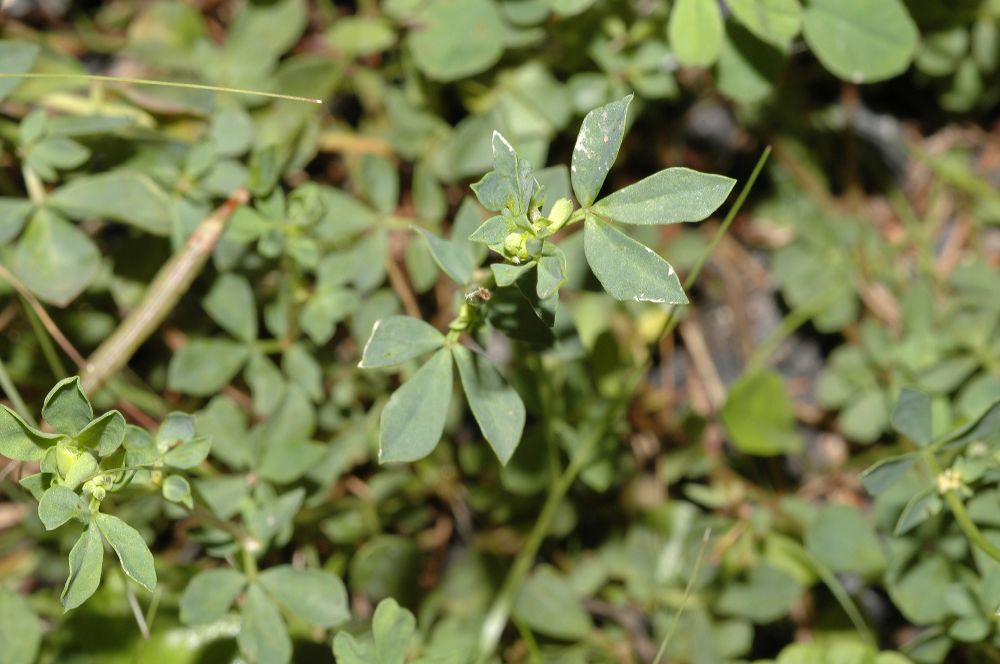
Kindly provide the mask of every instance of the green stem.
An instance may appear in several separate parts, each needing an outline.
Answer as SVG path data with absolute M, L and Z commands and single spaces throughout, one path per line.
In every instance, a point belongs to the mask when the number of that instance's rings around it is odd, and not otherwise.
M 569 489 L 590 458 L 611 422 L 619 416 L 619 409 L 627 405 L 630 395 L 649 367 L 650 359 L 629 378 L 619 398 L 609 407 L 601 424 L 581 446 L 575 450 L 569 463 L 552 486 L 540 513 L 528 538 L 508 572 L 498 595 L 488 612 L 480 632 L 479 659 L 480 664 L 487 662 L 494 652 L 505 628 L 518 593 L 550 528 L 555 515 Z M 768 159 L 771 150 L 769 146 L 764 151 L 740 193 L 709 246 L 689 274 L 684 285 L 685 289 L 689 289 L 698 276 L 706 261 L 734 220 Z M 673 307 L 659 336 L 670 334 L 679 322 L 676 313 L 679 308 Z M 571 215 L 570 220 L 582 218 L 584 211 L 578 210 Z
M 528 537 L 507 574 L 499 593 L 487 615 L 480 633 L 479 662 L 487 662 L 494 652 L 509 618 L 515 601 L 525 579 L 550 528 L 563 499 L 578 475 L 590 460 L 593 452 L 604 436 L 609 426 L 619 415 L 619 410 L 626 405 L 637 380 L 629 381 L 618 400 L 608 406 L 600 424 L 574 453 L 570 462 L 553 485 Z
M 704 534 L 702 543 L 692 571 L 684 592 L 681 602 L 677 608 L 670 628 L 662 641 L 654 659 L 652 664 L 659 664 L 666 653 L 666 649 L 679 624 L 680 619 L 691 595 L 695 583 L 709 543 L 711 535 L 711 529 L 707 529 Z
M 14 383 L 7 372 L 4 362 L 0 358 L 0 387 L 8 397 L 16 412 L 31 426 L 37 428 L 37 423 L 22 398 Z
M 22 176 L 31 201 L 36 206 L 40 207 L 44 205 L 46 197 L 46 190 L 41 180 L 35 171 L 25 162 L 22 166 Z
M 790 335 L 807 322 L 815 315 L 825 309 L 835 298 L 839 290 L 835 287 L 821 293 L 801 306 L 797 307 L 788 313 L 771 333 L 755 350 L 747 362 L 744 374 L 748 375 L 761 370 L 767 360 Z
M 988 540 L 969 515 L 961 499 L 952 491 L 944 492 L 944 497 L 958 525 L 968 540 L 996 561 L 1000 562 L 1000 548 Z M 944 471 L 932 455 L 928 454 L 924 458 L 936 477 Z
M 730 227 L 756 182 L 771 154 L 771 146 L 767 146 L 763 151 L 749 177 L 742 188 L 736 200 L 730 209 L 712 240 L 710 244 L 702 254 L 698 261 L 689 273 L 684 283 L 685 290 L 690 289 L 700 273 L 704 265 Z
M 1000 548 L 991 543 L 979 529 L 968 514 L 960 498 L 953 492 L 945 493 L 945 498 L 959 526 L 967 538 L 969 540 L 996 561 L 1000 561 Z
M 200 90 L 235 94 L 259 96 L 291 101 L 322 104 L 322 100 L 318 99 L 238 88 L 189 83 L 100 75 L 92 75 L 57 73 L 0 73 L 0 79 L 73 79 L 87 81 L 111 82 L 140 85 Z
M 49 334 L 31 305 L 23 295 L 21 297 L 22 307 L 31 326 L 37 341 L 54 377 L 59 381 L 68 375 L 65 366 L 62 362 Z

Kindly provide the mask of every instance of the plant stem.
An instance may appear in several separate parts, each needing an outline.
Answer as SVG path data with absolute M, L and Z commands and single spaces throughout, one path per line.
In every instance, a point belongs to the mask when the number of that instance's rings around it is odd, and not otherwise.
M 652 664 L 659 664 L 666 652 L 666 649 L 675 632 L 692 591 L 695 583 L 709 543 L 711 535 L 711 529 L 707 529 L 704 534 L 702 543 L 692 571 L 684 592 L 682 600 L 676 611 L 670 628 L 662 641 L 654 659 Z
M 969 515 L 961 499 L 952 491 L 944 492 L 944 497 L 958 525 L 968 540 L 996 561 L 1000 562 L 1000 548 L 988 540 Z M 927 454 L 923 457 L 935 476 L 940 475 L 943 471 L 933 454 Z
M 486 662 L 495 650 L 508 620 L 518 593 L 551 526 L 556 513 L 563 499 L 579 473 L 591 459 L 592 453 L 604 436 L 609 426 L 619 416 L 619 409 L 625 406 L 638 380 L 628 381 L 619 399 L 607 407 L 600 424 L 574 453 L 570 462 L 553 485 L 526 541 L 508 572 L 498 595 L 488 612 L 480 633 L 479 662 Z M 641 372 L 637 374 L 634 378 L 641 378 Z
M 494 652 L 507 623 L 516 598 L 565 495 L 590 458 L 609 426 L 619 415 L 619 409 L 626 407 L 633 391 L 648 369 L 650 360 L 641 367 L 637 367 L 633 375 L 625 379 L 624 388 L 616 401 L 608 407 L 601 423 L 584 443 L 575 450 L 569 463 L 552 486 L 540 513 L 528 538 L 508 572 L 498 595 L 486 616 L 480 634 L 478 661 L 482 664 L 488 661 Z M 688 290 L 700 273 L 708 257 L 731 225 L 763 168 L 770 154 L 769 146 L 763 152 L 733 206 L 729 211 L 709 246 L 689 274 L 683 286 Z M 678 323 L 677 307 L 673 307 L 658 338 L 671 333 Z M 581 211 L 577 210 L 570 218 L 582 217 Z
M 16 412 L 31 426 L 37 428 L 38 424 L 27 407 L 15 385 L 6 370 L 4 362 L 0 358 L 0 387 L 8 397 Z
M 54 377 L 59 380 L 67 376 L 67 371 L 54 346 L 48 332 L 45 328 L 43 322 L 25 297 L 21 295 L 24 310 L 43 355 Z
M 225 203 L 204 219 L 182 248 L 163 265 L 148 287 L 142 300 L 128 315 L 119 326 L 98 348 L 84 364 L 81 379 L 84 392 L 94 394 L 125 366 L 138 349 L 159 326 L 194 281 L 209 258 L 224 230 L 229 217 L 237 207 L 248 202 L 248 193 L 243 187 L 233 193 Z
M 0 73 L 0 79 L 76 79 L 84 81 L 110 82 L 141 85 L 201 90 L 226 93 L 267 97 L 277 99 L 318 104 L 323 104 L 322 100 L 318 99 L 238 88 L 189 83 L 100 75 L 93 75 L 58 73 Z

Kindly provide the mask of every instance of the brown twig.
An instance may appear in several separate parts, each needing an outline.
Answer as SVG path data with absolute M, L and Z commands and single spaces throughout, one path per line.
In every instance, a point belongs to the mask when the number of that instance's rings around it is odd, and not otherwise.
M 83 357 L 63 334 L 54 321 L 34 295 L 26 286 L 3 266 L 0 264 L 0 277 L 9 282 L 30 305 L 47 331 L 57 343 L 63 351 L 77 366 L 82 368 L 86 362 Z
M 139 348 L 159 326 L 190 286 L 201 271 L 219 240 L 233 211 L 247 202 L 249 195 L 245 188 L 240 188 L 233 193 L 226 202 L 204 219 L 182 248 L 163 265 L 147 289 L 142 301 L 126 317 L 117 328 L 98 348 L 84 366 L 81 376 L 84 390 L 90 393 L 96 392 L 125 366 Z
M 407 278 L 403 273 L 398 264 L 392 256 L 387 256 L 385 263 L 390 284 L 402 302 L 407 313 L 410 317 L 423 318 L 415 296 Z

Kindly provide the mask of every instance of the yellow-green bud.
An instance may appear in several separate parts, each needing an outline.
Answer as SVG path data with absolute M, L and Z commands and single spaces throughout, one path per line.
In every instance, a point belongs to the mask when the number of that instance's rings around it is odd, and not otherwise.
M 75 447 L 71 447 L 68 443 L 62 442 L 57 445 L 56 454 L 56 463 L 58 472 L 61 477 L 65 477 L 69 473 L 76 463 L 83 451 Z
M 552 224 L 558 228 L 562 226 L 569 217 L 573 210 L 573 205 L 571 200 L 567 198 L 561 198 L 554 203 L 549 213 L 548 217 Z
M 517 255 L 522 247 L 523 241 L 523 237 L 521 233 L 514 232 L 509 234 L 504 241 L 504 251 L 509 255 Z

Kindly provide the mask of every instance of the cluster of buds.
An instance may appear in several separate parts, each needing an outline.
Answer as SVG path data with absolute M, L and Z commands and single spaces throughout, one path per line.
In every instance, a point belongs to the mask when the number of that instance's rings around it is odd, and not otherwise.
M 559 231 L 568 221 L 573 210 L 573 204 L 569 199 L 561 198 L 554 204 L 547 217 L 542 217 L 537 209 L 532 211 L 530 222 L 524 224 L 525 218 L 517 225 L 517 229 L 509 233 L 505 238 L 500 253 L 513 264 L 518 265 L 541 256 L 544 248 L 544 240 Z

